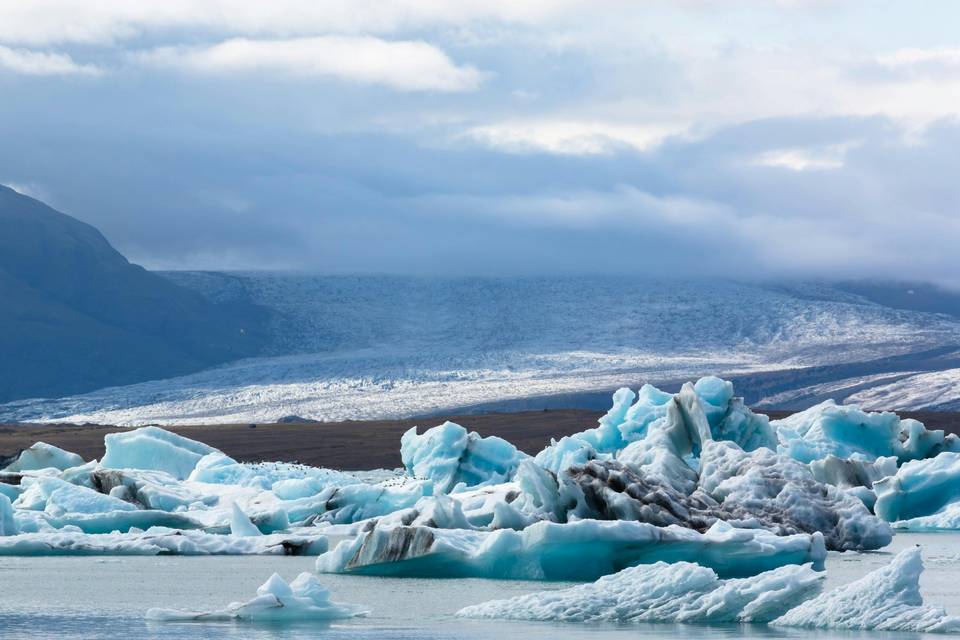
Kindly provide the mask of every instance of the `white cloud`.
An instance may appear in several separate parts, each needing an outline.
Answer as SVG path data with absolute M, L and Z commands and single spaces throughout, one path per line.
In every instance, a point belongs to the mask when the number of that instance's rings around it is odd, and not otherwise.
M 269 2 L 250 2 L 246 0 L 166 0 L 159 2 L 120 0 L 31 0 L 0 2 L 0 41 L 36 44 L 61 43 L 108 43 L 135 38 L 149 32 L 183 28 L 201 29 L 220 34 L 287 37 L 321 34 L 393 33 L 405 29 L 417 29 L 440 25 L 462 25 L 477 21 L 498 21 L 514 23 L 536 23 L 551 15 L 564 13 L 568 8 L 585 5 L 584 0 L 461 0 L 455 3 L 438 0 L 276 0 Z
M 0 45 L 0 70 L 6 70 L 21 75 L 44 76 L 69 75 L 98 75 L 102 72 L 97 66 L 76 63 L 70 56 L 64 54 L 7 47 Z
M 446 92 L 469 91 L 478 88 L 484 74 L 471 66 L 458 66 L 440 49 L 421 41 L 388 41 L 371 37 L 324 36 L 281 40 L 254 40 L 239 38 L 204 47 L 166 47 L 140 53 L 135 57 L 140 62 L 183 69 L 191 72 L 210 73 L 265 72 L 288 74 L 299 77 L 329 77 L 365 84 L 377 84 L 403 91 L 439 91 Z
M 797 147 L 771 150 L 758 155 L 753 163 L 765 166 L 785 168 L 794 171 L 825 170 L 838 169 L 844 166 L 847 152 L 858 145 L 859 141 L 850 142 L 819 147 Z
M 926 64 L 933 64 L 956 67 L 960 67 L 960 48 L 937 48 L 933 49 L 913 48 L 896 50 L 895 52 L 878 56 L 878 63 L 889 68 L 901 68 Z
M 634 125 L 597 121 L 546 120 L 508 121 L 474 127 L 463 133 L 462 137 L 492 148 L 512 153 L 542 152 L 572 155 L 594 155 L 610 153 L 627 147 L 642 150 L 648 150 L 656 147 L 669 137 L 682 134 L 686 128 L 681 125 Z

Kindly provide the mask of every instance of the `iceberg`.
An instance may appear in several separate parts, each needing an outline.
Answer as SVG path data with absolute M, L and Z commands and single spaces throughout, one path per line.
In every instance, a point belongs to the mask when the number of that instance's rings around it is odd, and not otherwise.
M 773 422 L 779 439 L 779 452 L 806 463 L 830 456 L 846 459 L 856 456 L 871 461 L 879 457 L 896 457 L 900 463 L 921 458 L 933 457 L 943 451 L 960 451 L 960 440 L 953 434 L 947 435 L 941 430 L 927 430 L 922 423 L 911 419 L 901 420 L 896 414 L 888 412 L 876 413 L 866 412 L 854 405 L 839 406 L 831 399 L 803 411 Z
M 17 459 L 7 466 L 3 471 L 10 472 L 18 472 L 39 470 L 51 468 L 59 470 L 65 470 L 69 468 L 84 465 L 84 460 L 77 454 L 66 451 L 58 447 L 42 442 L 38 442 L 20 453 Z
M 15 520 L 12 505 L 10 499 L 4 494 L 0 493 L 0 537 L 7 536 L 11 536 L 19 533 L 19 528 Z
M 704 533 L 677 526 L 659 527 L 642 522 L 582 520 L 565 524 L 540 521 L 520 531 L 509 529 L 483 531 L 433 528 L 424 526 L 375 526 L 351 539 L 342 541 L 333 549 L 317 558 L 317 572 L 412 577 L 473 577 L 536 580 L 592 580 L 634 565 L 659 562 L 695 561 L 725 577 L 751 576 L 783 565 L 812 563 L 815 569 L 823 569 L 826 552 L 821 534 L 779 536 L 762 529 L 737 529 L 719 520 Z
M 944 452 L 934 458 L 907 462 L 900 467 L 896 474 L 875 482 L 873 488 L 876 494 L 875 512 L 880 517 L 890 522 L 917 518 L 936 514 L 949 504 L 960 500 L 960 453 Z
M 240 537 L 254 537 L 264 535 L 243 511 L 235 501 L 232 505 L 232 509 L 230 526 L 231 534 Z
M 808 566 L 789 565 L 765 572 L 753 577 L 723 580 L 711 569 L 690 562 L 658 563 L 627 568 L 615 574 L 602 577 L 595 582 L 566 589 L 538 592 L 508 599 L 491 601 L 461 609 L 456 615 L 461 617 L 566 622 L 610 622 L 615 623 L 650 622 L 695 623 L 768 622 L 784 614 L 799 602 L 815 595 L 820 589 L 823 576 Z
M 256 622 L 309 621 L 337 620 L 367 615 L 368 611 L 356 605 L 332 602 L 328 591 L 314 575 L 304 572 L 288 584 L 276 572 L 262 585 L 258 588 L 256 597 L 244 603 L 231 603 L 223 611 L 197 612 L 150 608 L 145 615 L 148 620 L 160 622 L 202 622 L 235 620 Z
M 0 536 L 0 556 L 28 556 L 179 555 L 318 555 L 328 550 L 327 536 L 316 530 L 248 537 L 209 533 L 156 526 L 143 531 L 120 533 L 89 534 L 70 528 L 56 530 Z
M 919 578 L 923 570 L 921 551 L 916 547 L 901 552 L 887 565 L 854 582 L 806 601 L 770 623 L 776 626 L 828 629 L 879 630 L 890 631 L 953 633 L 960 632 L 960 617 L 947 615 L 943 608 L 924 604 L 919 587 Z
M 202 457 L 219 451 L 202 443 L 175 434 L 157 427 L 143 427 L 130 431 L 112 433 L 105 436 L 105 454 L 101 461 L 101 468 L 130 469 L 164 471 L 179 480 L 186 480 Z
M 470 487 L 486 484 L 495 484 L 511 479 L 519 463 L 528 457 L 507 441 L 493 436 L 484 438 L 452 422 L 445 423 L 427 430 L 422 434 L 417 434 L 417 427 L 413 427 L 402 435 L 401 442 L 401 458 L 409 474 L 416 478 L 431 480 L 437 493 L 448 493 L 458 485 Z
M 822 532 L 829 550 L 866 550 L 882 548 L 892 541 L 892 532 L 888 524 L 872 514 L 860 500 L 832 486 L 817 482 L 808 466 L 764 447 L 747 454 L 732 442 L 714 442 L 708 443 L 700 459 L 701 470 L 699 488 L 730 512 L 738 515 L 734 522 L 756 520 L 760 525 L 780 533 Z
M 811 472 L 817 481 L 835 486 L 843 491 L 856 497 L 862 501 L 869 510 L 873 511 L 876 499 L 873 483 L 897 473 L 898 460 L 894 457 L 880 457 L 871 462 L 860 458 L 853 457 L 848 459 L 844 459 L 830 455 L 824 458 L 812 461 L 809 465 Z

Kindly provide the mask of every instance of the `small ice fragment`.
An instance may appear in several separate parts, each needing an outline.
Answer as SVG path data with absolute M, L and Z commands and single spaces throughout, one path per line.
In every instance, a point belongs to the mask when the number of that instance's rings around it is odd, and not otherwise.
M 172 621 L 185 622 L 225 621 L 230 620 L 257 621 L 270 621 L 335 620 L 367 615 L 368 611 L 357 605 L 330 602 L 330 593 L 313 574 L 304 572 L 289 584 L 275 573 L 257 589 L 257 596 L 244 603 L 231 603 L 224 610 L 200 612 L 152 608 L 147 611 L 146 618 L 153 621 L 164 622 Z

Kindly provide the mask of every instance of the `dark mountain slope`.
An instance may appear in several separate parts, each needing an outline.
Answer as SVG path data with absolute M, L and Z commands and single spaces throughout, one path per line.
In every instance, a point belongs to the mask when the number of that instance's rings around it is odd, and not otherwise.
M 102 387 L 176 375 L 259 352 L 264 340 L 267 311 L 243 301 L 220 306 L 195 293 L 128 262 L 95 228 L 0 185 L 0 401 L 27 397 L 64 395 Z

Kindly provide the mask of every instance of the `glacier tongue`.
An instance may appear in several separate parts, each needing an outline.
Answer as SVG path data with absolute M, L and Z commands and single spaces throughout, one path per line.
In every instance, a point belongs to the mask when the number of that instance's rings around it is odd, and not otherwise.
M 807 601 L 772 622 L 775 626 L 783 626 L 828 629 L 850 629 L 950 633 L 960 632 L 960 617 L 947 615 L 943 608 L 924 604 L 919 587 L 919 579 L 923 566 L 920 548 L 916 547 L 900 552 L 890 564 L 869 574 L 861 579 Z

